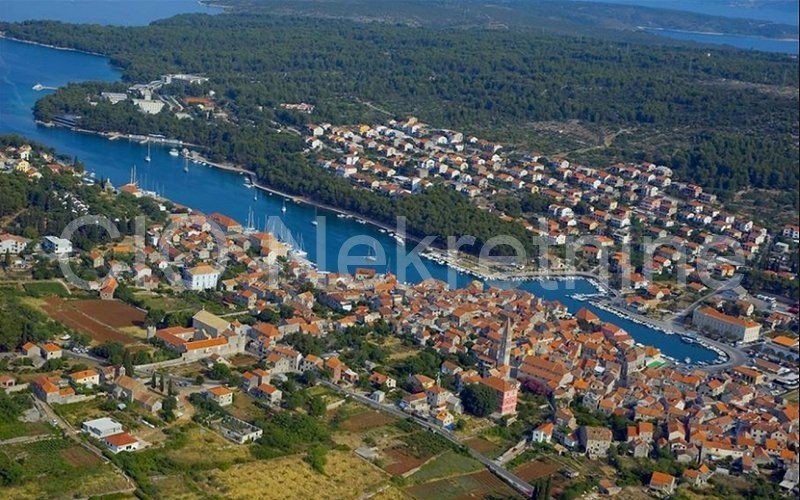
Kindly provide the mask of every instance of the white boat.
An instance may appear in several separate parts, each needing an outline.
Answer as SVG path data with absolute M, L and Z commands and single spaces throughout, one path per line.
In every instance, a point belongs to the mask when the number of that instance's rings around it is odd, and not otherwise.
M 284 213 L 288 212 L 287 211 L 286 205 L 284 200 L 281 210 Z
M 402 235 L 398 234 L 394 234 L 393 236 L 399 245 L 404 246 L 405 244 L 405 239 Z
M 311 225 L 316 226 L 318 226 L 317 214 L 317 210 L 315 207 L 315 212 L 314 217 L 311 221 Z
M 249 177 L 245 177 L 244 183 L 245 187 L 250 188 L 254 187 L 253 186 L 251 179 Z
M 186 159 L 185 158 L 184 163 L 183 171 L 187 173 L 189 172 L 188 160 Z
M 147 154 L 144 159 L 147 163 L 151 162 L 151 152 L 149 139 L 147 142 L 148 150 Z
M 173 148 L 169 151 L 169 155 L 174 157 L 178 157 L 180 154 L 178 150 L 174 148 Z
M 365 256 L 365 260 L 372 262 L 376 261 L 377 259 L 375 250 L 374 245 L 370 246 L 370 250 L 367 256 Z

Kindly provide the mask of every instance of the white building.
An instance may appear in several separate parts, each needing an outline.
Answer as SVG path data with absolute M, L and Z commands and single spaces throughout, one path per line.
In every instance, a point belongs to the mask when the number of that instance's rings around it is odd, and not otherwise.
M 3 255 L 7 253 L 14 254 L 18 254 L 24 250 L 28 244 L 30 240 L 19 236 L 5 233 L 6 234 L 0 234 L 0 255 Z
M 68 254 L 73 251 L 72 243 L 69 240 L 55 236 L 45 236 L 42 242 L 42 249 L 47 252 L 58 255 Z
M 133 99 L 134 104 L 138 107 L 141 112 L 148 114 L 156 114 L 160 112 L 163 108 L 165 104 L 161 101 L 146 99 Z
M 104 417 L 88 421 L 82 422 L 82 431 L 97 439 L 101 439 L 112 435 L 119 434 L 123 432 L 122 424 L 108 417 Z
M 111 435 L 103 438 L 103 441 L 112 453 L 116 454 L 125 451 L 136 451 L 140 446 L 138 439 L 126 432 L 122 432 L 117 434 Z
M 227 406 L 233 403 L 233 391 L 226 387 L 222 386 L 210 387 L 206 392 L 206 397 L 210 400 L 215 402 L 221 406 Z
M 184 286 L 188 289 L 198 291 L 216 288 L 220 275 L 220 271 L 209 265 L 204 264 L 187 269 L 184 272 Z

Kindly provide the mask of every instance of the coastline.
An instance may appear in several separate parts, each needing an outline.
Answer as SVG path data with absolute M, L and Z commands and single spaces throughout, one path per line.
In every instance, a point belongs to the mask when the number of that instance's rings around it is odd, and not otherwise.
M 58 46 L 22 39 L 16 38 L 8 35 L 4 32 L 0 31 L 0 38 L 20 43 L 30 44 L 57 50 L 74 52 L 106 58 L 113 67 L 118 68 L 113 63 L 110 56 L 106 54 L 78 49 Z
M 746 34 L 706 31 L 684 30 L 672 28 L 668 28 L 644 26 L 637 26 L 638 29 L 646 32 L 650 31 L 682 33 L 683 34 L 718 36 L 723 36 L 749 38 L 769 41 L 788 42 L 796 42 L 800 41 L 800 36 L 790 37 L 791 36 L 781 37 L 773 37 L 751 34 Z

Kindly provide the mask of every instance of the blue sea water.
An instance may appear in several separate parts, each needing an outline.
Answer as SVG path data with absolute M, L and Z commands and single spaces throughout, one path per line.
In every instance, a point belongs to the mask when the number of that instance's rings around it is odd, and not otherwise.
M 184 161 L 168 154 L 168 148 L 154 147 L 151 152 L 152 162 L 143 162 L 147 146 L 125 140 L 110 141 L 97 135 L 75 133 L 66 129 L 36 125 L 32 115 L 32 105 L 48 90 L 35 92 L 32 88 L 37 82 L 49 87 L 58 87 L 70 82 L 90 80 L 116 81 L 121 74 L 103 57 L 0 39 L 0 133 L 17 133 L 77 158 L 100 178 L 109 178 L 116 186 L 129 181 L 132 166 L 137 165 L 138 177 L 143 188 L 157 191 L 176 202 L 208 213 L 220 212 L 244 222 L 252 210 L 257 227 L 265 227 L 268 219 L 279 222 L 308 253 L 308 257 L 322 269 L 336 271 L 351 270 L 357 265 L 368 265 L 380 271 L 392 270 L 402 281 L 415 282 L 430 277 L 448 281 L 457 286 L 464 286 L 472 280 L 470 276 L 426 260 L 416 259 L 422 268 L 397 266 L 407 252 L 413 256 L 413 244 L 409 241 L 407 251 L 397 245 L 394 239 L 372 227 L 349 219 L 338 218 L 333 214 L 262 193 L 256 197 L 255 190 L 246 188 L 240 175 L 197 164 L 189 164 L 189 173 L 183 171 Z M 710 361 L 717 355 L 697 345 L 685 345 L 675 336 L 670 336 L 621 318 L 569 297 L 574 294 L 596 293 L 595 288 L 587 280 L 578 279 L 567 282 L 543 282 L 503 283 L 498 286 L 519 286 L 547 300 L 558 300 L 573 312 L 587 306 L 602 319 L 616 324 L 627 331 L 641 344 L 658 346 L 666 355 L 679 359 L 689 356 L 696 361 Z M 385 251 L 386 259 L 371 263 L 363 260 L 344 269 L 339 269 L 340 251 L 359 239 L 366 242 L 375 241 L 378 255 Z M 364 256 L 370 247 L 363 244 L 353 248 L 349 255 Z M 324 216 L 324 223 L 317 227 L 310 224 L 315 215 Z M 318 232 L 325 235 L 324 244 L 317 237 Z
M 110 25 L 145 25 L 155 20 L 169 17 L 183 13 L 197 13 L 216 14 L 222 12 L 221 8 L 207 6 L 196 0 L 0 0 L 0 20 L 11 22 L 30 20 L 56 20 L 69 23 L 84 23 Z

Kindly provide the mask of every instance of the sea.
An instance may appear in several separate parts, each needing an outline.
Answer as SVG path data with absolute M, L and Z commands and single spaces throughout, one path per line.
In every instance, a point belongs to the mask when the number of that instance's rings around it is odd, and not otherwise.
M 461 287 L 473 281 L 474 277 L 429 260 L 419 258 L 415 244 L 409 241 L 404 248 L 388 234 L 372 226 L 275 195 L 270 195 L 247 187 L 241 175 L 186 161 L 169 154 L 169 147 L 151 147 L 151 162 L 144 162 L 148 146 L 123 139 L 112 141 L 97 135 L 72 132 L 68 129 L 38 125 L 33 119 L 32 108 L 36 100 L 52 90 L 32 90 L 36 84 L 54 88 L 76 81 L 117 81 L 121 75 L 105 57 L 0 39 L 0 133 L 16 133 L 51 147 L 80 161 L 100 179 L 109 178 L 114 185 L 127 184 L 134 169 L 141 188 L 157 192 L 176 202 L 207 213 L 220 212 L 243 222 L 251 219 L 255 227 L 272 231 L 306 251 L 309 259 L 323 271 L 351 271 L 356 267 L 372 267 L 381 272 L 392 271 L 402 282 L 415 283 L 428 278 L 436 278 Z M 502 287 L 518 286 L 546 300 L 557 300 L 574 313 L 584 306 L 605 320 L 625 329 L 639 344 L 657 346 L 664 354 L 679 360 L 689 357 L 696 362 L 714 360 L 716 353 L 699 345 L 683 343 L 677 335 L 667 335 L 653 328 L 616 316 L 574 296 L 600 292 L 589 280 L 579 278 L 566 281 L 537 281 L 490 283 Z M 374 263 L 363 258 L 373 251 L 380 257 Z M 0 20 L 5 18 L 4 1 L 0 1 Z M 344 268 L 341 263 L 347 255 L 353 256 Z M 112 17 L 106 17 L 104 22 L 117 24 Z M 317 227 L 310 222 L 318 217 L 321 222 Z M 116 14 L 125 17 L 125 10 Z
M 659 8 L 732 18 L 752 19 L 797 26 L 800 13 L 800 3 L 796 0 L 566 0 L 570 1 L 587 1 L 597 3 L 608 3 Z M 783 40 L 736 34 L 696 32 L 666 29 L 647 29 L 646 31 L 654 35 L 687 41 L 691 41 L 706 45 L 721 45 L 741 49 L 797 55 L 800 45 L 799 40 Z

